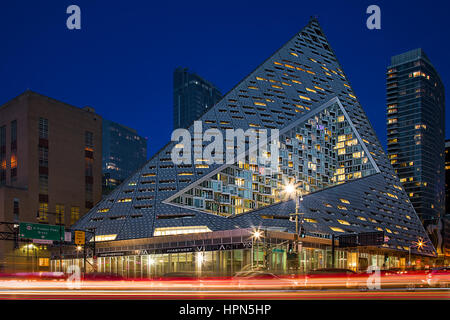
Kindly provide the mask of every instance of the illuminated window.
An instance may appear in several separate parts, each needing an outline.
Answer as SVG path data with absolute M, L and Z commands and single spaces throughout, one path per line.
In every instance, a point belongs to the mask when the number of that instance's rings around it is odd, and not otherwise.
M 388 119 L 388 124 L 398 123 L 397 122 L 397 120 L 399 119 L 395 118 L 391 118 L 393 119 Z
M 305 96 L 299 95 L 300 98 L 306 100 L 310 101 L 311 99 L 310 98 Z
M 107 241 L 112 241 L 116 239 L 117 235 L 118 234 L 111 234 L 107 235 L 97 235 L 95 236 L 95 240 L 96 242 Z M 90 242 L 94 241 L 94 238 L 91 238 Z
M 39 215 L 38 220 L 41 222 L 48 222 L 48 203 L 47 203 L 41 202 L 43 203 L 39 203 Z
M 65 218 L 65 206 L 62 204 L 56 204 L 55 210 L 56 216 L 56 224 L 64 224 Z
M 154 232 L 154 236 L 163 236 L 170 235 L 187 234 L 196 233 L 211 232 L 211 230 L 206 226 L 187 226 L 183 227 L 179 226 L 181 227 L 171 227 L 155 228 Z
M 346 232 L 342 229 L 337 227 L 330 227 L 331 230 L 338 232 Z
M 180 176 L 191 176 L 194 174 L 191 172 L 182 172 L 177 174 Z
M 157 175 L 154 173 L 145 173 L 147 174 L 142 174 L 142 177 L 153 177 Z
M 71 209 L 71 224 L 72 226 L 75 222 L 79 220 L 80 216 L 80 207 L 76 206 L 72 206 Z
M 349 204 L 351 203 L 347 200 L 345 199 L 341 199 L 339 200 L 343 203 Z
M 341 205 L 337 205 L 337 208 L 343 210 L 347 210 L 347 208 L 346 207 Z
M 38 261 L 39 267 L 48 267 L 49 265 L 49 260 L 51 259 L 47 258 L 39 258 Z
M 120 198 L 117 202 L 119 203 L 130 202 L 132 201 L 132 198 L 123 198 L 121 200 Z
M 96 212 L 102 213 L 105 213 L 109 211 L 111 209 L 107 208 L 102 208 L 104 209 L 100 209 Z

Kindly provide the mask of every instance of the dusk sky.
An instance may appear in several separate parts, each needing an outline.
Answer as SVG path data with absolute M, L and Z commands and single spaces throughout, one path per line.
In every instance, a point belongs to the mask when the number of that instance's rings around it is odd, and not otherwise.
M 28 89 L 79 107 L 90 105 L 104 118 L 134 128 L 149 141 L 149 157 L 169 141 L 172 130 L 172 73 L 177 66 L 187 67 L 213 83 L 225 94 L 307 24 L 311 15 L 316 15 L 350 82 L 377 133 L 382 144 L 386 146 L 385 85 L 385 73 L 391 56 L 419 47 L 423 48 L 440 75 L 449 98 L 450 76 L 450 46 L 448 39 L 450 6 L 448 1 L 248 1 L 149 1 L 51 0 L 33 1 L 14 0 L 0 2 L 0 106 Z M 369 30 L 366 26 L 366 7 L 376 3 L 381 9 L 381 30 Z M 69 30 L 66 26 L 66 8 L 74 3 L 81 8 L 81 30 Z M 446 136 L 450 137 L 450 114 L 446 112 Z

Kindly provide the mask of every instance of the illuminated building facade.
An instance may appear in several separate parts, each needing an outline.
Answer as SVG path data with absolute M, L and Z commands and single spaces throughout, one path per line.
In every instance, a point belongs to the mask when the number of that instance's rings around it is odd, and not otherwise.
M 446 140 L 445 145 L 445 180 L 446 184 L 445 193 L 445 204 L 446 208 L 445 215 L 443 219 L 443 231 L 442 229 L 443 237 L 443 252 L 446 257 L 450 259 L 450 140 Z
M 387 70 L 387 147 L 389 158 L 417 213 L 425 226 L 436 223 L 444 215 L 445 201 L 445 181 L 444 158 L 445 132 L 445 104 L 444 87 L 439 75 L 422 49 L 416 49 L 391 58 L 391 64 Z
M 446 207 L 445 212 L 446 214 L 450 214 L 450 140 L 446 140 L 445 143 L 445 209 Z
M 143 165 L 147 159 L 147 138 L 141 136 L 133 129 L 117 123 L 107 120 L 103 120 L 102 133 L 102 161 L 103 183 L 103 193 L 108 193 Z
M 157 275 L 182 270 L 198 271 L 200 260 L 203 270 L 229 275 L 245 267 L 262 264 L 275 272 L 301 271 L 330 266 L 364 270 L 369 264 L 384 267 L 405 267 L 408 262 L 408 254 L 433 257 L 435 252 L 415 211 L 388 159 L 316 19 L 312 18 L 307 26 L 227 93 L 222 100 L 200 117 L 204 130 L 215 129 L 223 132 L 229 129 L 279 129 L 278 153 L 276 170 L 269 169 L 266 163 L 252 161 L 250 150 L 245 149 L 245 160 L 232 163 L 214 163 L 174 164 L 171 155 L 178 142 L 170 142 L 151 158 L 147 164 L 125 181 L 78 222 L 77 228 L 95 232 L 97 265 L 99 270 L 131 275 L 148 276 L 151 268 Z M 381 231 L 384 235 L 384 242 L 378 245 L 346 249 L 340 248 L 332 254 L 332 236 Z M 284 186 L 294 184 L 302 196 L 297 223 L 293 222 L 292 215 L 296 209 L 295 201 L 286 195 Z M 293 261 L 290 251 L 296 243 L 294 236 L 299 223 L 304 233 Z M 67 250 L 64 268 L 73 263 L 81 263 L 75 252 Z M 53 268 L 59 270 L 58 261 L 54 255 Z M 255 236 L 257 230 L 261 231 L 262 237 Z M 187 129 L 194 134 L 193 125 Z

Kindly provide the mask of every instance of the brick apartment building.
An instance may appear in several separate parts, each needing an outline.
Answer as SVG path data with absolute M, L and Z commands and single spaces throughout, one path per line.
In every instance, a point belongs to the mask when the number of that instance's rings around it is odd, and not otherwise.
M 62 223 L 68 228 L 101 199 L 102 173 L 102 118 L 90 107 L 78 108 L 31 91 L 27 91 L 0 107 L 0 222 L 26 222 L 56 224 Z M 37 244 L 30 245 L 20 242 L 14 250 L 14 241 L 0 241 L 0 271 L 9 271 L 14 264 L 14 270 L 26 269 L 30 270 L 30 262 L 34 271 L 47 269 L 47 246 Z M 5 231 L 7 227 L 2 225 L 0 231 Z

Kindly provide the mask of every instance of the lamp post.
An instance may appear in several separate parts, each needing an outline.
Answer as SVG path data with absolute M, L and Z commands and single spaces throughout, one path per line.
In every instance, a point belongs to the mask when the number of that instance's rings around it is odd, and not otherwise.
M 257 266 L 259 263 L 259 259 L 258 254 L 259 248 L 258 241 L 261 237 L 262 236 L 262 232 L 258 229 L 259 230 L 254 230 L 251 239 L 252 237 L 252 251 L 251 260 L 252 258 L 251 264 L 253 269 L 254 255 L 254 243 L 256 240 L 257 248 Z
M 296 225 L 295 234 L 294 245 L 295 243 L 294 252 L 298 252 L 298 243 L 299 231 L 298 216 L 304 213 L 299 213 L 300 203 L 302 201 L 303 201 L 302 193 L 301 189 L 296 189 L 298 188 L 294 185 L 290 184 L 285 187 L 285 191 L 289 194 L 293 195 L 295 198 L 295 204 L 296 202 L 295 210 L 295 214 L 290 214 L 290 216 L 294 215 L 295 217 L 295 223 Z M 303 233 L 303 218 L 300 222 L 300 229 Z

